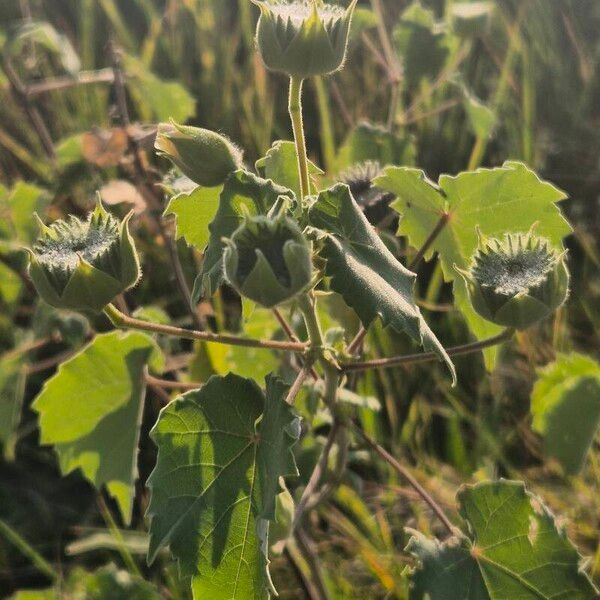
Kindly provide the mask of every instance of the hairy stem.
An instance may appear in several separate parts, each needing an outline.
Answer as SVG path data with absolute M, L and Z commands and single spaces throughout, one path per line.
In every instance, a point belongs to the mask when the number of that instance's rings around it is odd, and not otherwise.
M 302 112 L 302 94 L 303 80 L 298 78 L 290 77 L 289 98 L 289 103 L 288 107 L 293 129 L 297 158 L 300 183 L 301 193 L 301 202 L 310 192 L 308 164 Z
M 342 370 L 346 372 L 355 371 L 363 371 L 376 368 L 388 368 L 401 365 L 410 364 L 415 364 L 437 360 L 439 356 L 433 352 L 399 356 L 389 358 L 372 360 L 363 362 L 343 363 L 340 366 Z M 501 344 L 511 339 L 514 334 L 514 329 L 508 329 L 496 336 L 479 341 L 449 348 L 448 347 L 447 352 L 449 356 L 456 356 L 465 355 L 481 351 L 481 350 Z
M 187 330 L 182 328 L 139 320 L 128 316 L 121 312 L 114 305 L 110 304 L 103 311 L 114 325 L 119 328 L 130 329 L 162 334 L 185 339 L 208 341 L 228 345 L 271 349 L 301 353 L 305 353 L 309 348 L 308 344 L 300 342 L 288 342 L 272 340 L 260 340 L 245 338 L 237 336 L 217 334 L 203 331 Z

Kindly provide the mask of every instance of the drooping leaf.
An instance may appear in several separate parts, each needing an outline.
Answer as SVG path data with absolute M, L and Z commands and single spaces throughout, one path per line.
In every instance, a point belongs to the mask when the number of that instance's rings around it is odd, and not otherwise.
M 546 599 L 593 600 L 598 595 L 588 577 L 579 570 L 580 556 L 563 531 L 557 526 L 551 513 L 538 498 L 527 492 L 523 483 L 501 480 L 496 482 L 463 487 L 458 495 L 459 509 L 468 529 L 464 539 L 454 535 L 443 543 L 415 533 L 407 548 L 419 561 L 419 567 L 411 574 L 412 586 L 410 600 L 479 600 L 506 599 L 535 600 Z
M 178 194 L 171 199 L 164 213 L 165 215 L 174 214 L 176 219 L 176 234 L 177 238 L 183 237 L 187 243 L 200 251 L 204 251 L 209 239 L 209 225 L 217 212 L 222 186 L 210 188 L 198 186 L 191 192 Z
M 341 184 L 320 193 L 309 214 L 310 221 L 313 226 L 326 232 L 322 253 L 327 262 L 326 272 L 331 278 L 331 288 L 343 296 L 346 303 L 354 309 L 366 327 L 371 324 L 376 317 L 380 317 L 384 326 L 390 326 L 398 332 L 406 332 L 426 349 L 437 353 L 446 363 L 455 378 L 454 366 L 441 344 L 427 325 L 414 301 L 414 284 L 416 275 L 405 268 L 392 254 L 378 236 L 352 197 L 348 186 Z
M 143 62 L 132 56 L 128 55 L 124 57 L 124 66 L 128 76 L 127 82 L 129 91 L 136 102 L 142 121 L 150 122 L 155 121 L 169 121 L 169 119 L 182 123 L 186 121 L 195 114 L 195 99 L 180 83 L 173 81 L 164 81 L 147 69 Z
M 45 383 L 32 406 L 39 415 L 41 444 L 52 444 L 57 452 L 62 473 L 67 474 L 79 468 L 87 479 L 97 487 L 106 486 L 109 493 L 114 496 L 126 521 L 131 517 L 134 482 L 137 476 L 136 459 L 140 423 L 145 392 L 144 369 L 149 362 L 159 370 L 162 358 L 151 338 L 144 334 L 112 332 L 98 336 L 76 356 L 61 365 L 56 374 Z
M 21 411 L 25 388 L 26 377 L 21 358 L 17 357 L 0 358 L 0 442 L 5 459 L 12 459 L 14 455 L 14 449 L 16 441 L 16 432 L 21 416 Z
M 161 547 L 168 545 L 179 561 L 182 575 L 192 576 L 194 598 L 228 599 L 262 599 L 268 597 L 269 589 L 266 549 L 268 522 L 264 517 L 273 515 L 275 496 L 279 492 L 278 477 L 297 473 L 290 450 L 297 434 L 296 419 L 284 399 L 286 387 L 274 377 L 268 377 L 266 397 L 254 381 L 231 374 L 225 377 L 212 377 L 200 390 L 189 392 L 171 403 L 163 410 L 151 435 L 159 449 L 157 464 L 147 483 L 152 493 L 148 513 L 151 518 L 149 560 L 153 561 Z
M 265 179 L 270 179 L 277 184 L 293 191 L 297 198 L 301 197 L 300 188 L 300 182 L 295 145 L 292 141 L 275 141 L 264 157 L 260 159 L 256 162 L 256 169 Z M 309 175 L 319 175 L 323 174 L 322 170 L 309 160 Z
M 591 358 L 577 353 L 566 355 L 559 355 L 556 361 L 539 371 L 539 377 L 532 392 L 531 401 L 531 410 L 533 417 L 532 428 L 544 437 L 546 455 L 558 460 L 568 474 L 578 473 L 584 465 L 586 455 L 600 425 L 600 365 Z
M 209 226 L 210 236 L 204 259 L 202 271 L 196 281 L 193 294 L 195 300 L 213 295 L 223 281 L 223 257 L 224 247 L 223 238 L 229 238 L 242 222 L 245 215 L 266 215 L 281 196 L 293 201 L 293 193 L 288 189 L 275 184 L 271 181 L 263 179 L 243 170 L 238 170 L 227 178 L 219 199 L 219 206 L 214 219 Z
M 501 238 L 506 231 L 526 232 L 537 222 L 536 234 L 549 239 L 553 244 L 560 246 L 563 238 L 572 230 L 555 204 L 566 197 L 564 193 L 549 183 L 539 179 L 537 175 L 522 163 L 506 162 L 502 167 L 461 173 L 456 176 L 441 175 L 437 186 L 420 170 L 401 167 L 389 167 L 375 183 L 379 187 L 395 194 L 398 198 L 391 206 L 402 215 L 397 235 L 406 236 L 413 247 L 421 248 L 444 214 L 449 214 L 448 222 L 427 253 L 426 259 L 438 252 L 445 280 L 454 282 L 455 302 L 463 313 L 473 333 L 480 338 L 497 334 L 501 328 L 484 320 L 475 313 L 470 304 L 464 283 L 454 270 L 453 265 L 467 269 L 478 244 L 478 228 L 485 236 Z
M 402 137 L 378 125 L 367 122 L 363 122 L 351 131 L 341 147 L 337 159 L 337 166 L 340 171 L 368 161 L 375 161 L 382 167 L 395 164 L 410 165 L 414 164 L 416 151 L 413 139 L 407 135 Z

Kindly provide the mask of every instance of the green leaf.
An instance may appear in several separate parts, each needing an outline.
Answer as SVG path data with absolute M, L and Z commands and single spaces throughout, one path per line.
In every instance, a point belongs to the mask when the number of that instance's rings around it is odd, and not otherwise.
M 466 89 L 463 90 L 464 100 L 464 107 L 472 130 L 476 137 L 484 139 L 488 139 L 492 134 L 496 125 L 497 119 L 497 114 Z
M 229 238 L 242 222 L 245 215 L 266 215 L 281 196 L 293 201 L 293 193 L 286 188 L 242 170 L 238 170 L 227 178 L 220 196 L 218 209 L 215 218 L 209 226 L 210 235 L 208 246 L 205 253 L 202 271 L 196 281 L 193 294 L 195 300 L 213 295 L 223 281 L 223 257 L 224 247 L 223 238 Z
M 289 141 L 275 141 L 265 156 L 257 161 L 255 166 L 258 172 L 266 179 L 270 179 L 277 184 L 293 191 L 297 198 L 301 197 L 299 172 L 298 168 L 296 152 L 294 143 Z M 308 164 L 309 170 L 309 175 L 322 175 L 323 171 L 310 160 Z
M 430 181 L 421 170 L 402 167 L 390 167 L 374 182 L 377 186 L 396 195 L 397 199 L 391 206 L 402 215 L 397 235 L 406 236 L 413 247 L 421 248 L 444 214 L 449 213 L 449 221 L 425 256 L 429 259 L 438 252 L 445 280 L 454 282 L 455 302 L 464 315 L 473 333 L 479 338 L 487 337 L 498 333 L 501 329 L 479 317 L 471 307 L 464 282 L 456 273 L 452 265 L 467 269 L 478 244 L 477 228 L 486 236 L 501 238 L 505 232 L 526 232 L 537 222 L 536 234 L 547 238 L 555 245 L 560 246 L 563 238 L 572 230 L 555 203 L 567 198 L 563 192 L 549 183 L 542 180 L 522 163 L 506 162 L 502 167 L 461 173 L 456 176 L 441 175 L 438 185 Z
M 559 355 L 556 361 L 538 372 L 539 377 L 533 389 L 531 398 L 532 428 L 544 437 L 546 454 L 559 461 L 567 473 L 574 474 L 582 469 L 586 456 L 600 424 L 600 365 L 591 358 L 577 353 Z
M 533 600 L 547 599 L 592 600 L 598 596 L 587 576 L 579 570 L 580 556 L 563 531 L 558 528 L 551 513 L 538 498 L 527 492 L 523 483 L 501 480 L 496 482 L 463 487 L 458 495 L 459 510 L 468 528 L 468 538 L 453 536 L 442 543 L 415 533 L 407 548 L 419 561 L 419 566 L 411 575 L 412 585 L 410 600 L 479 600 L 506 599 Z
M 354 129 L 350 133 L 341 147 L 337 160 L 338 169 L 342 170 L 367 161 L 376 161 L 383 167 L 388 165 L 397 164 L 412 165 L 415 161 L 416 150 L 414 145 L 414 141 L 410 136 L 401 137 L 380 126 L 367 122 L 362 122 Z
M 36 239 L 38 232 L 38 227 L 31 215 L 36 212 L 42 217 L 50 200 L 47 191 L 27 182 L 19 181 L 9 190 L 0 186 L 0 249 L 3 241 L 14 244 L 14 249 L 17 249 L 19 244 L 30 244 Z
M 342 295 L 346 303 L 355 310 L 366 328 L 379 316 L 384 326 L 390 326 L 398 332 L 406 332 L 426 349 L 437 353 L 446 363 L 455 378 L 454 366 L 441 344 L 427 325 L 414 301 L 414 284 L 416 276 L 397 261 L 378 236 L 352 197 L 348 186 L 341 184 L 320 193 L 310 210 L 309 218 L 312 225 L 326 232 L 322 254 L 327 261 L 326 272 L 331 278 L 331 288 Z
M 136 462 L 138 438 L 145 391 L 144 368 L 149 361 L 155 368 L 160 369 L 162 358 L 152 339 L 145 334 L 112 332 L 98 336 L 77 355 L 60 366 L 56 374 L 47 381 L 32 406 L 39 415 L 41 444 L 53 444 L 58 455 L 61 471 L 65 475 L 79 468 L 87 479 L 97 487 L 106 485 L 108 492 L 115 497 L 126 521 L 130 520 L 134 493 L 133 486 L 136 476 Z
M 3 303 L 9 307 L 13 307 L 20 297 L 22 289 L 22 280 L 15 271 L 3 263 L 0 263 L 0 307 Z
M 0 358 L 0 441 L 5 459 L 10 459 L 14 458 L 14 450 L 17 438 L 16 434 L 21 415 L 21 411 L 25 389 L 26 377 L 20 357 Z
M 123 62 L 128 76 L 127 85 L 129 91 L 136 103 L 142 121 L 168 121 L 172 119 L 177 122 L 185 122 L 195 114 L 195 99 L 180 83 L 172 81 L 164 81 L 148 70 L 141 60 L 127 54 Z
M 270 584 L 265 553 L 268 522 L 262 517 L 274 515 L 275 496 L 279 491 L 279 476 L 297 474 L 290 449 L 298 432 L 297 421 L 284 399 L 286 388 L 276 377 L 267 377 L 267 397 L 252 380 L 230 374 L 225 377 L 213 377 L 199 390 L 187 393 L 164 408 L 152 432 L 152 437 L 159 449 L 156 466 L 148 481 L 152 496 L 147 514 L 151 517 L 149 560 L 153 561 L 161 548 L 168 544 L 179 562 L 182 575 L 191 576 L 194 598 L 228 599 L 262 599 L 268 597 Z
M 197 250 L 203 251 L 209 241 L 209 225 L 216 213 L 219 205 L 219 198 L 222 190 L 222 186 L 210 188 L 199 186 L 189 193 L 180 193 L 172 198 L 164 212 L 165 216 L 171 214 L 175 215 L 176 221 L 176 238 L 183 237 L 188 245 L 194 246 Z

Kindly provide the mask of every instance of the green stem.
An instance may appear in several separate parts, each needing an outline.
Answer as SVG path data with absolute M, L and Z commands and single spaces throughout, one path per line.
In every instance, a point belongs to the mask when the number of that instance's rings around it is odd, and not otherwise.
M 340 382 L 340 373 L 337 367 L 330 362 L 324 355 L 324 340 L 323 335 L 316 311 L 316 303 L 308 294 L 302 294 L 298 300 L 298 305 L 304 317 L 305 322 L 310 342 L 311 350 L 318 355 L 314 357 L 319 360 L 324 372 L 325 387 L 324 398 L 325 404 L 333 411 L 336 403 L 338 389 Z
M 200 340 L 228 345 L 271 349 L 301 353 L 305 353 L 308 349 L 308 344 L 300 342 L 286 342 L 274 340 L 258 340 L 229 335 L 218 334 L 202 331 L 189 330 L 177 327 L 144 321 L 130 317 L 121 312 L 114 305 L 110 304 L 103 311 L 115 327 L 137 330 L 167 335 L 184 339 Z
M 303 80 L 295 77 L 291 77 L 289 91 L 289 113 L 292 124 L 297 157 L 301 194 L 301 201 L 310 193 L 309 176 L 307 155 L 302 112 L 302 94 Z

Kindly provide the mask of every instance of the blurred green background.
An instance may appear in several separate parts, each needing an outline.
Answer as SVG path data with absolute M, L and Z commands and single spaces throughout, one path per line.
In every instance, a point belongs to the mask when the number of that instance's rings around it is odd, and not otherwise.
M 569 194 L 562 206 L 575 231 L 567 241 L 573 283 L 570 301 L 556 319 L 522 335 L 488 378 L 481 360 L 459 359 L 460 386 L 451 390 L 441 369 L 431 366 L 369 374 L 359 385 L 362 394 L 377 396 L 383 409 L 368 416 L 369 427 L 382 443 L 407 459 L 444 504 L 451 506 L 459 483 L 500 475 L 525 479 L 567 523 L 569 533 L 591 563 L 590 573 L 600 583 L 600 446 L 593 446 L 582 474 L 567 478 L 543 456 L 540 441 L 529 429 L 529 396 L 537 369 L 561 353 L 575 350 L 600 358 L 600 3 L 596 0 L 498 0 L 494 2 L 362 0 L 354 23 L 347 67 L 337 75 L 307 84 L 304 107 L 309 154 L 332 177 L 350 163 L 348 133 L 364 120 L 394 131 L 385 141 L 395 162 L 422 167 L 433 181 L 440 174 L 501 164 L 508 159 L 521 160 Z M 38 447 L 36 421 L 27 408 L 60 357 L 81 345 L 87 334 L 85 322 L 45 312 L 20 276 L 24 260 L 18 249 L 34 235 L 33 210 L 53 216 L 86 213 L 98 188 L 108 203 L 138 207 L 114 86 L 114 53 L 120 57 L 132 122 L 130 132 L 148 152 L 149 169 L 166 169 L 151 152 L 153 125 L 170 117 L 223 132 L 243 148 L 248 165 L 263 156 L 275 139 L 292 139 L 287 111 L 287 80 L 267 73 L 254 49 L 255 7 L 247 0 L 3 0 L 0 4 L 0 44 L 3 66 L 0 70 L 0 392 L 18 396 L 19 413 L 0 407 L 0 573 L 0 598 L 22 588 L 44 587 L 49 581 L 44 561 L 57 565 L 66 580 L 64 597 L 119 597 L 112 570 L 88 574 L 111 561 L 134 579 L 140 572 L 154 584 L 123 597 L 187 597 L 187 584 L 178 582 L 176 569 L 167 556 L 151 569 L 146 568 L 143 514 L 146 498 L 141 484 L 133 531 L 122 532 L 111 516 L 110 499 L 101 500 L 76 472 L 61 479 L 52 450 Z M 351 457 L 351 471 L 337 495 L 322 508 L 310 531 L 328 587 L 337 598 L 406 598 L 404 530 L 407 525 L 428 533 L 433 526 L 417 500 L 384 470 L 358 455 Z M 147 278 L 136 294 L 137 305 L 150 304 L 183 320 L 186 310 L 172 293 L 166 254 L 155 242 L 152 221 L 141 216 L 137 231 L 145 257 Z M 465 338 L 465 326 L 433 264 L 421 267 L 419 290 L 428 317 L 447 343 Z M 286 554 L 274 558 L 274 579 L 282 598 L 304 598 L 301 568 Z M 373 354 L 397 354 L 407 343 L 376 329 L 368 340 Z M 143 482 L 153 465 L 155 448 L 142 436 L 140 475 Z M 189 282 L 193 280 L 197 258 L 182 242 L 178 247 Z M 63 339 L 38 349 L 32 341 L 59 326 Z M 155 420 L 161 399 L 150 398 L 143 431 Z M 236 321 L 226 307 L 213 307 L 217 320 Z M 317 449 L 304 447 L 300 459 L 309 464 Z M 10 353 L 31 343 L 24 357 Z M 8 368 L 18 358 L 19 369 Z

